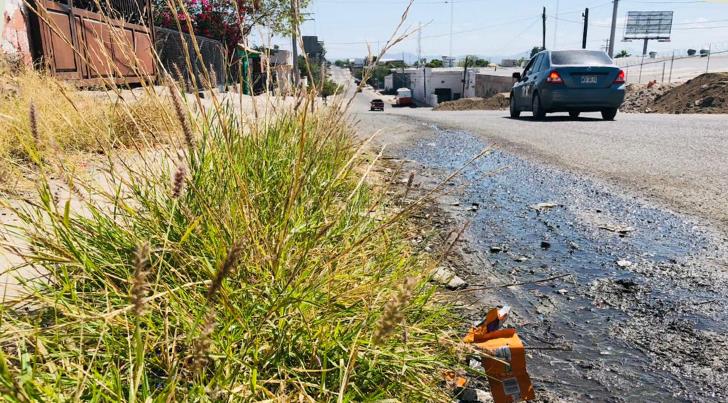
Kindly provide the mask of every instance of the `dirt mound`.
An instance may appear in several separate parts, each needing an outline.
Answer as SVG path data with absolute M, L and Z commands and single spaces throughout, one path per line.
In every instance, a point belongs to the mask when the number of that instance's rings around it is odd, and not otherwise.
M 628 113 L 648 113 L 653 112 L 653 105 L 656 99 L 662 96 L 674 88 L 675 86 L 671 84 L 658 84 L 630 84 L 626 86 L 626 93 L 624 102 L 620 108 L 620 111 Z
M 437 107 L 433 108 L 433 110 L 440 111 L 452 111 L 475 110 L 501 110 L 509 108 L 509 99 L 506 94 L 497 94 L 488 98 L 464 98 L 457 100 L 440 103 Z
M 728 113 L 728 73 L 705 73 L 667 92 L 663 95 L 656 98 L 651 108 L 651 112 L 680 114 L 683 113 Z

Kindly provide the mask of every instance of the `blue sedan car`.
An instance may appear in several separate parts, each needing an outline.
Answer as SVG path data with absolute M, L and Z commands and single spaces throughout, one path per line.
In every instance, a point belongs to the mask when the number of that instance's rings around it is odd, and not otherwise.
M 522 111 L 530 111 L 536 119 L 543 119 L 547 113 L 558 112 L 568 112 L 574 119 L 582 112 L 601 112 L 604 120 L 613 120 L 625 96 L 625 73 L 613 63 L 612 59 L 603 51 L 576 50 L 566 51 L 547 51 L 536 54 L 528 63 L 522 75 L 518 73 L 512 74 L 516 81 L 511 92 L 510 101 L 510 116 L 517 119 Z

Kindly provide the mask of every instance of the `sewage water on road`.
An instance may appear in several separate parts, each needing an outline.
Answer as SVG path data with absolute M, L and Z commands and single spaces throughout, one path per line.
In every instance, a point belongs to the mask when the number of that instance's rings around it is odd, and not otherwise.
M 471 221 L 466 234 L 470 252 L 490 263 L 471 270 L 470 283 L 521 283 L 568 274 L 554 281 L 485 291 L 484 300 L 513 306 L 512 323 L 531 350 L 528 365 L 537 387 L 566 400 L 635 401 L 728 401 L 728 295 L 726 235 L 699 222 L 622 193 L 613 187 L 497 150 L 468 167 L 449 187 L 460 193 L 441 197 L 440 203 L 461 221 Z M 411 167 L 432 178 L 444 178 L 490 144 L 465 132 L 439 130 L 395 151 L 397 155 L 410 160 Z

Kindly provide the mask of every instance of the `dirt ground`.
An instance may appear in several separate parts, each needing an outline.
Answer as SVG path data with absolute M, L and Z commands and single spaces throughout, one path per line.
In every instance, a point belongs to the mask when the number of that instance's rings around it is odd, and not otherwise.
M 728 73 L 705 73 L 678 86 L 667 84 L 654 83 L 646 84 L 628 84 L 625 102 L 619 110 L 630 113 L 654 113 L 685 114 L 690 113 L 711 114 L 728 113 Z
M 509 101 L 508 94 L 497 94 L 488 98 L 462 98 L 458 100 L 445 102 L 441 103 L 432 110 L 438 111 L 452 111 L 475 110 L 506 110 L 509 106 Z

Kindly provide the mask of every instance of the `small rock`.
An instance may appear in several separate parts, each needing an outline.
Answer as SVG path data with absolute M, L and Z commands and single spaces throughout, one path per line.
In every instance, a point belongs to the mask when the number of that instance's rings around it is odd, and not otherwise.
M 617 261 L 617 265 L 620 267 L 628 267 L 632 266 L 632 262 L 629 262 L 631 261 L 624 259 L 622 259 Z
M 528 257 L 524 256 L 517 256 L 519 257 L 515 257 L 513 260 L 517 262 L 524 262 L 528 260 Z
M 489 249 L 490 253 L 498 253 L 502 252 L 503 248 L 499 246 L 491 246 Z
M 561 295 L 564 295 L 568 293 L 568 291 L 567 290 L 562 288 L 562 289 L 557 290 L 556 292 Z
M 460 403 L 490 403 L 494 401 L 490 393 L 480 389 L 468 388 L 464 388 L 456 395 Z
M 435 271 L 432 276 L 432 281 L 443 286 L 448 289 L 452 290 L 456 290 L 466 288 L 468 284 L 454 273 L 450 270 L 442 267 L 438 267 Z
M 531 205 L 530 208 L 538 211 L 545 210 L 559 206 L 557 204 L 549 202 L 542 202 L 544 203 L 540 203 L 533 205 Z
M 540 245 L 542 249 L 549 249 L 551 247 L 551 243 L 547 241 L 541 241 L 541 243 Z

